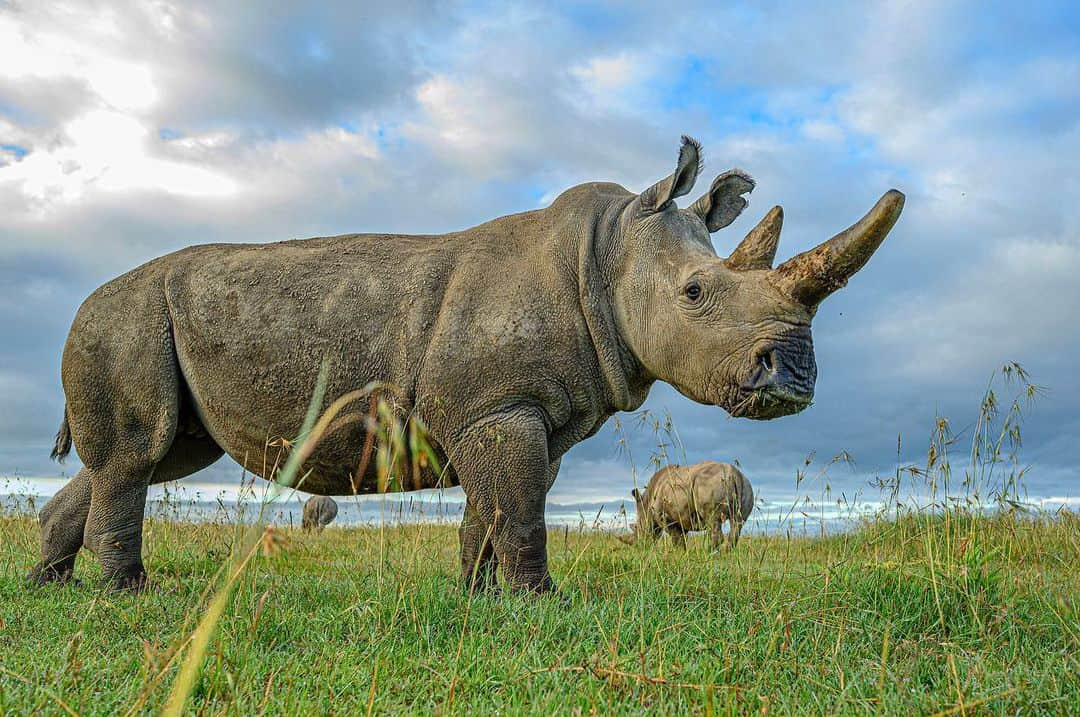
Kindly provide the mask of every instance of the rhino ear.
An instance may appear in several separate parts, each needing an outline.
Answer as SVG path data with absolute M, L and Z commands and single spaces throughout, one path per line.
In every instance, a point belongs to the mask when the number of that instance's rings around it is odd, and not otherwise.
M 647 213 L 662 211 L 674 199 L 690 192 L 701 169 L 701 146 L 696 140 L 684 135 L 675 172 L 642 192 L 640 196 L 641 208 Z
M 731 169 L 716 177 L 708 192 L 691 205 L 690 210 L 702 219 L 710 232 L 715 232 L 732 223 L 749 203 L 742 195 L 752 192 L 756 183 L 750 175 L 738 169 Z

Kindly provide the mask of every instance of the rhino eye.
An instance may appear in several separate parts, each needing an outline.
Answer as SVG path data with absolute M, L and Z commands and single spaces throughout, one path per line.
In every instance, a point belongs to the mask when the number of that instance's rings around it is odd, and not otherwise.
M 702 291 L 700 284 L 696 281 L 692 281 L 685 287 L 684 292 L 687 298 L 692 302 L 696 302 L 701 299 Z

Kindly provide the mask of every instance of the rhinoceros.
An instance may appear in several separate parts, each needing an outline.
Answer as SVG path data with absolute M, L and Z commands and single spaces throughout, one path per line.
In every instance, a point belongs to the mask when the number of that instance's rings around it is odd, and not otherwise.
M 463 231 L 439 235 L 353 234 L 265 244 L 195 245 L 151 261 L 95 289 L 78 310 L 64 348 L 61 377 L 67 404 L 53 454 L 62 459 L 73 443 L 84 466 L 40 512 L 42 553 L 30 577 L 37 583 L 70 578 L 81 545 L 96 554 L 108 582 L 120 588 L 142 588 L 147 580 L 141 555 L 143 515 L 148 485 L 184 478 L 228 454 L 248 470 L 267 478 L 267 440 L 297 437 L 318 384 L 330 399 L 378 381 L 390 394 L 396 411 L 423 419 L 434 455 L 407 488 L 460 484 L 467 499 L 459 533 L 462 573 L 470 589 L 492 588 L 497 565 L 511 590 L 542 592 L 554 590 L 546 553 L 545 498 L 567 449 L 594 434 L 614 412 L 638 409 L 655 381 L 665 381 L 694 401 L 722 407 L 732 416 L 770 420 L 808 407 L 817 377 L 809 326 L 819 303 L 864 265 L 899 217 L 904 195 L 889 190 L 855 226 L 772 269 L 783 216 L 777 206 L 723 259 L 716 254 L 709 236 L 739 216 L 755 181 L 741 170 L 725 171 L 687 209 L 673 201 L 690 192 L 701 169 L 700 145 L 684 136 L 674 172 L 637 194 L 608 181 L 570 187 L 546 208 L 505 216 Z M 322 440 L 301 467 L 306 492 L 329 495 L 375 492 L 383 486 L 372 463 L 361 473 L 357 457 L 371 424 L 355 420 Z
M 304 504 L 302 518 L 302 529 L 306 532 L 316 531 L 320 532 L 335 519 L 338 513 L 338 505 L 330 496 L 311 496 Z
M 632 544 L 637 538 L 658 538 L 666 531 L 679 547 L 685 548 L 685 532 L 707 530 L 710 534 L 712 550 L 717 550 L 722 545 L 731 550 L 737 545 L 742 528 L 754 507 L 754 496 L 751 484 L 742 472 L 734 465 L 712 461 L 705 461 L 687 466 L 672 465 L 662 468 L 653 475 L 643 492 L 636 488 L 631 491 L 636 504 L 636 519 L 633 535 L 623 541 Z M 724 536 L 722 528 L 726 521 L 729 525 L 728 535 Z

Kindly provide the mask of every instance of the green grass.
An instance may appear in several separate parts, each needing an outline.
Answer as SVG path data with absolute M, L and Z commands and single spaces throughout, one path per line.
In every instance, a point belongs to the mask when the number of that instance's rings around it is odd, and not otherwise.
M 1053 519 L 981 518 L 957 512 L 869 524 L 857 532 L 828 538 L 745 538 L 733 554 L 711 555 L 699 536 L 683 554 L 664 541 L 654 550 L 627 547 L 605 532 L 552 531 L 549 549 L 560 598 L 466 597 L 458 587 L 456 530 L 446 526 L 334 529 L 314 537 L 276 528 L 240 574 L 210 643 L 185 709 L 207 714 L 521 713 L 554 714 L 936 713 L 974 714 L 1065 713 L 1080 711 L 1080 517 L 1068 513 Z M 96 560 L 84 554 L 77 569 L 83 585 L 27 589 L 22 580 L 37 554 L 37 525 L 30 517 L 0 517 L 0 714 L 157 712 L 164 706 L 190 638 L 243 532 L 233 526 L 148 522 L 146 559 L 154 589 L 139 596 L 101 590 Z

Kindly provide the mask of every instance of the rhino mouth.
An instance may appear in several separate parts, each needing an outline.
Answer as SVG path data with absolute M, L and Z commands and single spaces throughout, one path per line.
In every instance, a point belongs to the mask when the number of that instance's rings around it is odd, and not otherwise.
M 812 402 L 813 394 L 792 391 L 784 387 L 772 385 L 754 389 L 740 388 L 738 402 L 731 412 L 732 417 L 740 417 L 755 420 L 768 420 L 800 412 L 810 406 Z

